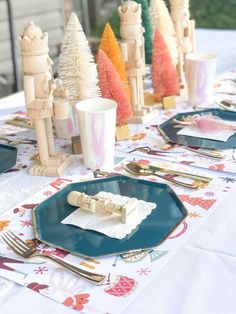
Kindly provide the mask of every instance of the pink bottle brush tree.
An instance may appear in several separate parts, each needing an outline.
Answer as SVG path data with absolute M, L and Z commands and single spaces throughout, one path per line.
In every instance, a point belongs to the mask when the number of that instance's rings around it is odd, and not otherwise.
M 132 107 L 129 100 L 121 81 L 120 77 L 115 68 L 106 54 L 103 50 L 99 49 L 98 56 L 97 55 L 98 71 L 99 85 L 101 92 L 103 98 L 107 98 L 112 99 L 117 102 L 118 106 L 117 108 L 117 112 L 116 121 L 118 127 L 122 125 L 127 124 L 128 119 L 132 116 Z
M 154 93 L 163 96 L 161 97 L 179 95 L 179 81 L 176 67 L 174 65 L 167 46 L 160 31 L 158 28 L 155 32 L 153 45 L 152 60 L 152 81 Z

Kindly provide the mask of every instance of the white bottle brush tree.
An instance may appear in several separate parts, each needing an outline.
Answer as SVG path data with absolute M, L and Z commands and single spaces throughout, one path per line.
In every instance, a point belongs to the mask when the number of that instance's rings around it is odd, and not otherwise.
M 63 83 L 64 88 L 68 90 L 68 97 L 71 104 L 73 105 L 80 100 L 83 100 L 88 98 L 99 97 L 100 95 L 100 91 L 98 85 L 98 77 L 96 65 L 92 54 L 90 49 L 89 44 L 81 25 L 75 13 L 72 13 L 69 19 L 66 30 L 62 47 L 62 51 L 60 55 L 59 62 L 59 76 Z

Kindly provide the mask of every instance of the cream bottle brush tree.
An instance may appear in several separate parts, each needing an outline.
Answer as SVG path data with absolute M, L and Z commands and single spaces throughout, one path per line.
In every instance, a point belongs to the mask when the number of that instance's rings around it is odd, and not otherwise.
M 62 153 L 56 153 L 55 150 L 52 121 L 53 112 L 56 107 L 60 117 L 60 118 L 67 117 L 68 110 L 65 108 L 66 102 L 63 102 L 63 106 L 61 108 L 60 103 L 56 104 L 53 95 L 56 88 L 52 72 L 52 61 L 49 57 L 48 52 L 48 37 L 47 33 L 43 33 L 39 27 L 32 22 L 31 21 L 18 38 L 21 50 L 22 65 L 24 76 L 24 84 L 25 100 L 28 114 L 35 127 L 37 141 L 39 154 L 39 160 L 32 164 L 29 168 L 29 175 L 58 176 L 63 174 L 64 170 L 69 166 L 72 160 L 70 156 Z
M 98 77 L 96 65 L 87 39 L 85 35 L 81 25 L 75 13 L 72 13 L 68 21 L 61 52 L 59 60 L 59 76 L 63 83 L 63 85 L 68 91 L 70 104 L 74 105 L 78 100 L 83 100 L 89 98 L 100 97 L 100 91 L 98 85 Z
M 177 65 L 178 63 L 178 57 L 177 40 L 176 35 L 175 28 L 167 7 L 164 1 L 162 0 L 151 0 L 150 3 L 150 16 L 153 33 L 153 38 L 155 33 L 156 29 L 159 29 L 160 32 L 167 45 L 170 55 L 174 64 Z

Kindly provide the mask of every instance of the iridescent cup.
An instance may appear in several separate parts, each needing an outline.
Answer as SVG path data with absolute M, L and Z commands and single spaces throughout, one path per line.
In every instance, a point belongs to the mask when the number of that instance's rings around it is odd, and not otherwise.
M 101 98 L 92 98 L 90 99 L 82 100 L 76 104 L 76 109 L 80 134 L 83 157 L 83 159 L 85 166 L 91 169 L 112 170 L 114 163 L 115 139 L 116 117 L 116 113 L 117 103 L 111 99 Z
M 206 106 L 204 107 L 210 106 L 213 102 L 213 86 L 215 78 L 216 67 L 217 59 L 216 55 L 209 53 L 191 53 L 186 55 L 185 60 L 185 67 L 186 79 L 188 87 L 188 102 L 193 106 Z

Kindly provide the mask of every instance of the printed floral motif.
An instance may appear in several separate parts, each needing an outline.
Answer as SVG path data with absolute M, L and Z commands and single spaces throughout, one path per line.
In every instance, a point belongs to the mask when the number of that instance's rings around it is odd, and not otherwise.
M 39 204 L 24 204 L 19 207 L 14 208 L 13 211 L 14 214 L 19 214 L 20 217 L 23 217 L 27 211 L 28 210 L 32 209 L 38 205 Z
M 105 292 L 109 294 L 117 297 L 121 297 L 129 295 L 134 289 L 136 286 L 136 282 L 134 279 L 124 276 L 118 276 L 115 282 L 109 287 L 104 290 Z
M 210 197 L 211 197 L 215 195 L 215 193 L 211 191 L 208 191 L 203 194 Z
M 0 231 L 2 231 L 9 226 L 10 222 L 9 220 L 0 220 Z
M 65 305 L 76 310 L 83 310 L 84 308 L 84 304 L 88 303 L 89 301 L 88 299 L 90 295 L 86 293 L 82 294 L 80 294 L 71 296 L 66 299 L 63 303 Z
M 216 164 L 209 166 L 209 169 L 214 170 L 216 170 L 221 171 L 225 169 L 225 164 Z
M 41 289 L 42 290 L 48 288 L 49 286 L 45 284 L 41 284 L 36 282 L 33 282 L 29 284 L 28 283 L 27 287 L 39 293 Z

